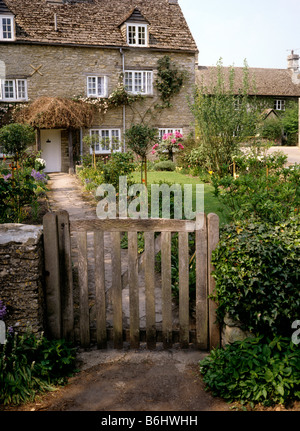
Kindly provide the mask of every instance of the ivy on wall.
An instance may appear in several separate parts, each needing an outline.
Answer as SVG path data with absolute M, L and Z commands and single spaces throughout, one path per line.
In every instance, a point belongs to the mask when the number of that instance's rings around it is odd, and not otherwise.
M 155 83 L 161 99 L 163 104 L 157 107 L 163 108 L 167 108 L 171 107 L 171 99 L 180 92 L 183 86 L 184 82 L 187 77 L 187 72 L 183 70 L 179 70 L 174 62 L 172 62 L 169 56 L 166 55 L 158 61 L 158 71 L 157 78 Z

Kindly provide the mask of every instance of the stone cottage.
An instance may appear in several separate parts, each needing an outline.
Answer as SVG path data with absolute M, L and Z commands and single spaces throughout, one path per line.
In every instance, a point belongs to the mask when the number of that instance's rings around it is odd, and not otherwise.
M 300 96 L 300 79 L 299 56 L 292 51 L 287 58 L 287 69 L 247 67 L 249 87 L 247 95 L 255 97 L 261 102 L 263 109 L 263 118 L 277 118 L 288 107 L 290 102 L 298 103 Z M 217 66 L 198 66 L 196 72 L 196 85 L 203 86 L 210 91 L 217 81 Z M 234 91 L 238 95 L 243 86 L 244 73 L 245 69 L 241 67 L 233 67 L 234 73 Z M 225 84 L 229 82 L 229 75 L 232 68 L 228 67 L 223 67 Z
M 178 130 L 185 135 L 193 131 L 193 118 L 188 106 L 187 97 L 194 85 L 198 50 L 177 0 L 113 0 L 109 2 L 102 0 L 0 0 L 0 77 L 1 81 L 0 108 L 13 104 L 25 106 L 23 120 L 34 126 L 37 132 L 37 147 L 47 161 L 47 172 L 56 171 L 72 172 L 76 161 L 91 148 L 82 142 L 85 135 L 93 136 L 96 141 L 95 152 L 100 155 L 109 154 L 113 151 L 126 151 L 124 131 L 134 123 L 143 121 L 158 129 L 158 134 Z M 155 84 L 157 79 L 158 61 L 165 56 L 169 57 L 173 66 L 187 73 L 185 85 L 172 102 L 172 106 L 160 112 L 154 108 L 159 102 L 159 94 Z M 129 103 L 128 98 L 111 106 L 110 100 L 123 85 L 129 96 L 143 95 L 143 100 Z M 99 109 L 89 111 L 94 100 Z

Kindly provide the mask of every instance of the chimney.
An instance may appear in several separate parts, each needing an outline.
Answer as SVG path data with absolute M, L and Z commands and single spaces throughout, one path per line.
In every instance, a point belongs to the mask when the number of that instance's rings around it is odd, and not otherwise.
M 288 70 L 289 70 L 295 73 L 299 73 L 299 55 L 293 53 L 295 52 L 292 50 L 290 55 L 289 55 L 287 59 L 288 61 Z

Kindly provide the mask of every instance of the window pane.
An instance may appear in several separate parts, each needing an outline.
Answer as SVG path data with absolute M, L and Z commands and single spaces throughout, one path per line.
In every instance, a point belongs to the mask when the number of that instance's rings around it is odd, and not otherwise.
M 97 130 L 92 130 L 91 133 L 92 140 L 91 147 L 95 149 L 95 152 L 99 152 L 100 147 L 99 142 L 99 131 Z
M 145 91 L 149 94 L 153 93 L 152 92 L 152 74 L 151 72 L 147 72 L 147 91 Z
M 112 145 L 111 146 L 113 151 L 119 151 L 120 149 L 120 141 L 119 130 L 112 130 L 111 133 L 111 141 Z
M 2 25 L 3 35 L 3 39 L 12 39 L 12 19 L 10 18 L 2 18 Z
M 13 99 L 15 98 L 14 91 L 14 81 L 12 80 L 6 80 L 4 84 L 4 97 L 7 99 Z
M 143 91 L 142 80 L 142 73 L 140 72 L 135 72 L 134 85 L 134 90 L 135 92 L 139 92 Z
M 109 130 L 102 130 L 101 133 L 101 139 L 102 137 L 101 144 L 101 150 L 104 151 L 109 151 L 110 147 Z
M 88 95 L 96 95 L 96 77 L 88 77 Z
M 132 72 L 125 72 L 125 87 L 127 91 L 133 91 L 132 78 Z
M 145 45 L 145 27 L 139 27 L 138 30 L 138 44 L 141 45 Z
M 17 80 L 17 98 L 20 99 L 26 99 L 26 88 L 25 81 L 23 80 Z
M 136 44 L 136 27 L 134 26 L 128 26 L 128 43 L 131 44 Z
M 103 96 L 104 94 L 104 77 L 98 77 L 98 96 Z

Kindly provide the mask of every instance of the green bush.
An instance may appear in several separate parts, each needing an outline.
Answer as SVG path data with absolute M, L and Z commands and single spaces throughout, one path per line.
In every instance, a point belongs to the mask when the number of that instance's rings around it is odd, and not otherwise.
M 226 312 L 235 320 L 241 321 L 245 329 L 263 334 L 287 336 L 290 332 L 291 323 L 299 318 L 300 300 L 299 282 L 300 278 L 300 216 L 298 215 L 285 222 L 274 224 L 265 224 L 258 222 L 241 222 L 237 225 L 228 225 L 224 227 L 217 249 L 213 253 L 212 262 L 215 268 L 213 275 L 216 282 L 216 293 L 215 298 L 218 304 L 217 313 L 219 321 L 222 321 Z
M 162 161 L 155 164 L 153 168 L 154 171 L 175 171 L 176 167 L 176 164 L 173 162 L 169 160 L 167 161 Z
M 63 340 L 50 341 L 42 335 L 37 336 L 28 331 L 22 336 L 16 334 L 12 335 L 8 334 L 6 344 L 0 346 L 0 403 L 5 404 L 18 404 L 34 399 L 37 393 L 54 389 L 54 385 L 59 385 L 64 384 L 66 380 L 75 370 L 75 349 L 68 343 Z
M 238 176 L 237 179 L 230 175 L 220 178 L 213 175 L 212 179 L 215 190 L 215 194 L 219 199 L 229 210 L 231 218 L 236 221 L 254 217 L 264 222 L 271 222 L 275 223 L 287 218 L 300 208 L 300 165 L 295 165 L 291 167 L 283 167 L 286 157 L 280 154 L 264 157 L 255 156 L 246 158 L 244 157 L 236 158 L 236 164 Z
M 134 160 L 134 156 L 132 152 L 127 152 L 125 153 L 113 153 L 109 161 L 105 164 L 103 164 L 103 182 L 107 184 L 111 184 L 115 187 L 117 192 L 119 189 L 119 176 L 127 176 L 127 183 L 129 187 L 132 183 L 132 174 L 136 168 L 136 164 Z
M 265 339 L 260 336 L 255 338 L 248 338 L 241 342 L 236 342 L 221 349 L 214 349 L 210 355 L 200 362 L 200 369 L 204 381 L 214 396 L 219 396 L 230 402 L 238 401 L 244 404 L 249 402 L 252 406 L 258 403 L 268 406 L 276 404 L 287 404 L 292 401 L 300 400 L 300 350 L 298 346 L 292 343 L 290 338 L 279 338 Z

